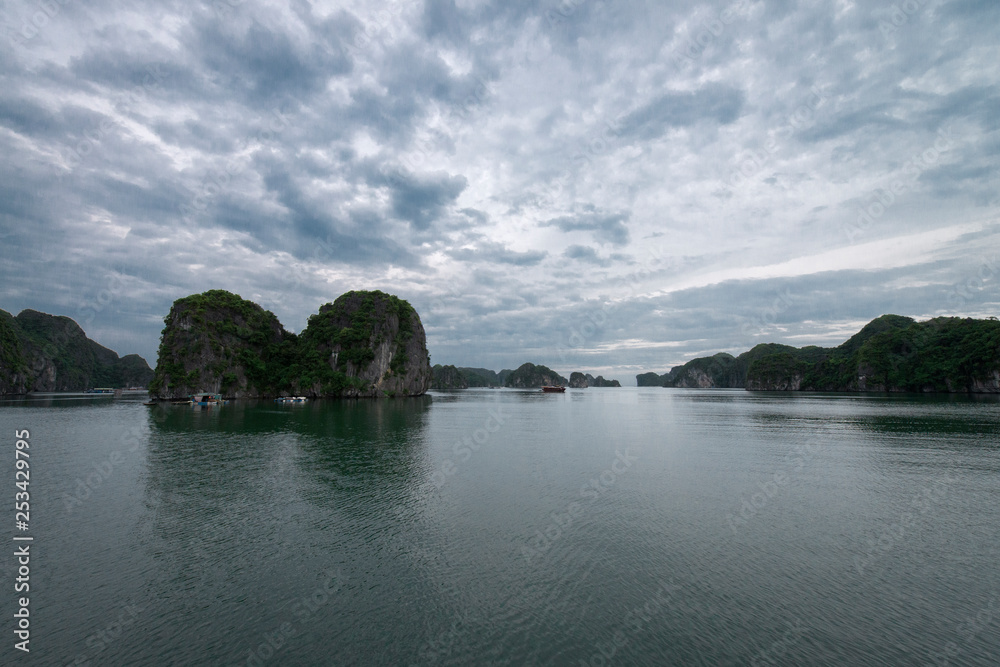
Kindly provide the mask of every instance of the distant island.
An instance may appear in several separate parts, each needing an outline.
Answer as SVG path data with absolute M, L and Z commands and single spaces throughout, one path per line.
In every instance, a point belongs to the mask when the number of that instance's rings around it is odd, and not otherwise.
M 546 366 L 526 363 L 514 370 L 504 369 L 498 373 L 488 369 L 460 367 L 436 364 L 432 369 L 433 373 L 432 389 L 439 391 L 480 387 L 538 388 L 551 385 L 567 386 L 573 388 L 600 387 L 620 387 L 618 380 L 605 380 L 602 375 L 595 378 L 591 375 L 573 371 L 569 380 Z
M 844 343 L 834 348 L 811 346 L 801 348 L 771 343 L 758 345 L 736 357 L 726 353 L 694 359 L 663 374 L 645 373 L 636 376 L 638 386 L 704 388 L 740 388 L 769 391 L 820 391 L 859 392 L 863 391 L 1000 393 L 1000 322 L 993 318 L 983 320 L 943 317 L 920 322 L 908 317 L 889 314 L 875 319 Z
M 148 388 L 152 399 L 175 399 L 198 393 L 218 393 L 237 398 L 301 395 L 312 397 L 395 397 L 423 395 L 430 386 L 432 377 L 424 330 L 418 314 L 408 302 L 380 291 L 351 291 L 322 306 L 308 321 L 307 326 L 299 335 L 286 331 L 273 313 L 226 290 L 212 290 L 176 300 L 164 321 L 155 374 Z
M 126 388 L 147 386 L 154 373 L 143 358 L 135 354 L 119 357 L 117 353 L 89 339 L 79 325 L 69 317 L 52 315 L 26 308 L 15 317 L 6 311 L 0 309 L 0 395 L 19 395 L 33 392 L 82 391 L 97 387 Z

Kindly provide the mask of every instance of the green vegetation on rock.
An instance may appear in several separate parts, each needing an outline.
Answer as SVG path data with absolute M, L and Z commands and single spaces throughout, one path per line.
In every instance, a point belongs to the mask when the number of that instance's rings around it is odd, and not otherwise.
M 469 384 L 461 370 L 452 365 L 444 365 L 437 364 L 432 367 L 433 374 L 432 389 L 439 391 L 468 388 Z
M 922 322 L 896 315 L 884 315 L 874 320 L 840 346 L 833 348 L 810 346 L 799 348 L 777 344 L 761 344 L 736 357 L 723 353 L 693 360 L 661 376 L 649 372 L 636 377 L 640 386 L 649 386 L 658 380 L 661 386 L 692 387 L 743 387 L 754 390 L 965 392 L 1000 392 L 1000 323 L 994 318 L 984 320 L 942 317 Z
M 568 380 L 546 366 L 529 363 L 525 363 L 515 370 L 504 373 L 504 386 L 516 388 L 537 388 L 547 385 L 568 385 Z
M 24 310 L 15 317 L 0 309 L 0 394 L 21 394 L 33 391 L 80 391 L 99 386 L 120 388 L 146 385 L 152 376 L 152 371 L 143 359 L 136 354 L 121 358 L 114 352 L 89 339 L 76 322 L 68 317 L 51 315 L 32 310 Z
M 176 397 L 204 391 L 234 396 L 271 396 L 297 394 L 312 396 L 398 396 L 423 394 L 429 386 L 431 375 L 423 329 L 416 311 L 406 301 L 379 291 L 352 291 L 327 304 L 309 318 L 307 327 L 297 336 L 285 330 L 275 316 L 258 305 L 221 289 L 176 300 L 166 319 L 151 393 L 158 397 Z

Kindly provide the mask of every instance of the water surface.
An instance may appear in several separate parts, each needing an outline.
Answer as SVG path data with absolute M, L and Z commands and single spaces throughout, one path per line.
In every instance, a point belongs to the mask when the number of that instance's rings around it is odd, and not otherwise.
M 12 451 L 14 428 L 31 430 L 33 664 L 427 665 L 689 665 L 786 664 L 791 665 L 1000 664 L 1000 403 L 994 398 L 750 393 L 738 390 L 590 389 L 557 394 L 508 390 L 469 390 L 405 400 L 320 401 L 299 405 L 238 401 L 220 408 L 144 407 L 139 399 L 53 397 L 0 402 L 0 429 Z M 9 556 L 0 563 L 4 580 L 13 580 L 14 561 Z

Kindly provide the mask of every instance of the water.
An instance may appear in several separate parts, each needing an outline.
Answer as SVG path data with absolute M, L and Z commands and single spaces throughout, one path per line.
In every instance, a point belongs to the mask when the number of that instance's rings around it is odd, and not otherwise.
M 1000 403 L 995 398 L 790 394 L 625 388 L 573 390 L 561 395 L 509 390 L 471 390 L 407 400 L 314 402 L 299 406 L 246 401 L 218 408 L 144 407 L 139 399 L 55 398 L 0 402 L 0 432 L 5 436 L 4 495 L 13 495 L 14 429 L 31 430 L 31 664 L 177 665 L 604 665 L 797 665 L 1000 664 Z M 12 644 L 14 558 L 2 558 L 4 637 Z M 13 534 L 12 503 L 4 501 Z

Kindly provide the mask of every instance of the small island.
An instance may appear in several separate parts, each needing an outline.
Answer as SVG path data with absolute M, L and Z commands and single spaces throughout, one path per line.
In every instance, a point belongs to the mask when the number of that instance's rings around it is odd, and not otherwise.
M 380 291 L 351 291 L 322 306 L 299 335 L 287 331 L 270 311 L 225 290 L 213 290 L 176 300 L 164 321 L 155 374 L 149 388 L 151 398 L 163 400 L 180 398 L 199 393 L 220 394 L 232 398 L 254 398 L 288 396 L 327 397 L 398 397 L 422 395 L 429 389 L 432 377 L 425 333 L 418 314 L 408 302 Z
M 498 373 L 488 369 L 435 365 L 432 370 L 434 375 L 432 389 L 441 391 L 479 387 L 540 388 L 546 386 L 560 386 L 572 388 L 603 387 L 621 387 L 618 380 L 605 380 L 602 375 L 595 378 L 591 375 L 573 371 L 568 379 L 544 365 L 537 365 L 529 362 L 521 365 L 516 370 L 504 369 Z

